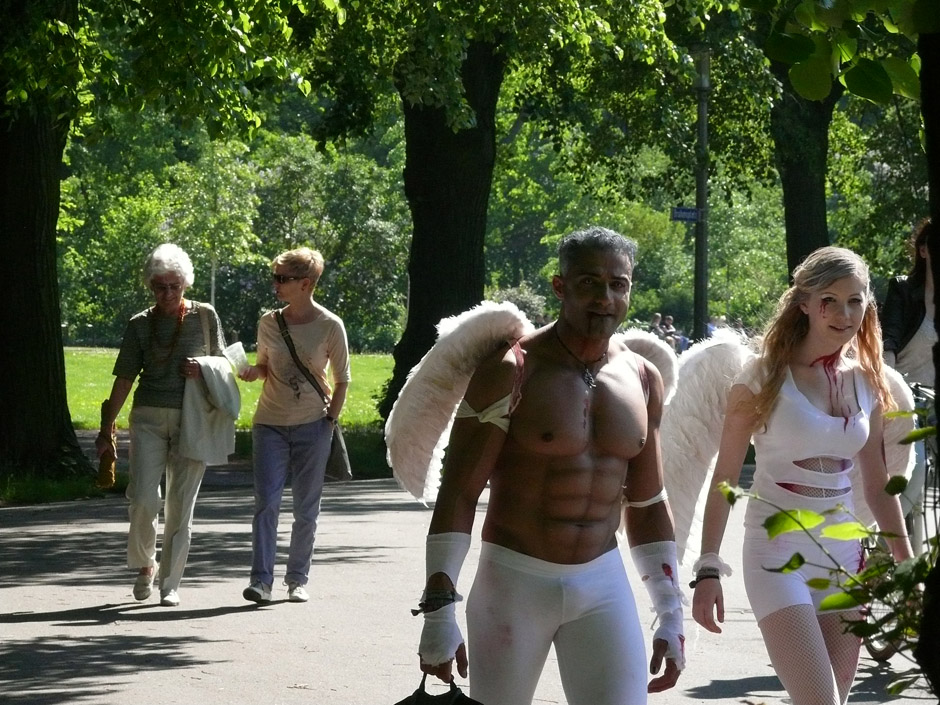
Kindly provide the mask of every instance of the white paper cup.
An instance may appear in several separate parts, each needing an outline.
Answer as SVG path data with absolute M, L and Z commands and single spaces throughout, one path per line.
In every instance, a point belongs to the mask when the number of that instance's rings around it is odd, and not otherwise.
M 223 350 L 223 355 L 227 358 L 235 369 L 236 373 L 240 374 L 246 370 L 249 366 L 248 360 L 242 343 L 240 341 L 228 346 Z

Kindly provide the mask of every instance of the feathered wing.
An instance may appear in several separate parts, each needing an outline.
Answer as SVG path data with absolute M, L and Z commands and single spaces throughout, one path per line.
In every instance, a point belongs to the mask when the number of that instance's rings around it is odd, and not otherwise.
M 437 327 L 439 339 L 410 372 L 386 422 L 385 433 L 387 460 L 399 485 L 424 504 L 436 498 L 444 454 L 456 410 L 465 393 L 471 377 L 480 363 L 500 345 L 532 332 L 534 326 L 514 304 L 485 301 L 467 312 L 441 320 Z
M 665 394 L 664 399 L 667 404 L 676 389 L 678 370 L 678 362 L 676 354 L 670 346 L 651 333 L 637 329 L 630 329 L 619 335 L 624 343 L 635 353 L 645 358 L 657 368 L 663 380 Z
M 674 519 L 679 562 L 691 562 L 698 554 L 705 495 L 710 485 L 724 421 L 728 394 L 734 380 L 755 353 L 741 336 L 732 332 L 719 331 L 712 337 L 693 345 L 679 357 L 677 389 L 665 409 L 661 427 L 661 442 L 665 484 Z
M 916 462 L 913 444 L 903 444 L 899 442 L 915 428 L 915 421 L 912 415 L 887 417 L 884 424 L 884 445 L 886 465 L 889 475 L 902 475 L 909 480 Z M 891 392 L 899 411 L 913 411 L 914 401 L 911 390 L 900 373 L 893 369 L 886 367 L 886 374 Z M 865 525 L 873 527 L 876 523 L 874 517 L 866 502 L 860 473 L 856 467 L 850 475 L 852 482 L 856 516 Z

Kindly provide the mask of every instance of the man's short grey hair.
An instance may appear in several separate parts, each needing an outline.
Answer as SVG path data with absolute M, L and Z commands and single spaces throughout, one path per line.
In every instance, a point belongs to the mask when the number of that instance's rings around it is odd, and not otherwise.
M 142 274 L 145 285 L 150 286 L 154 277 L 170 274 L 175 274 L 179 275 L 185 288 L 191 287 L 194 282 L 194 271 L 192 263 L 187 253 L 177 245 L 172 243 L 164 243 L 155 248 L 150 254 L 144 264 Z
M 617 254 L 626 255 L 632 268 L 634 267 L 637 248 L 636 242 L 612 230 L 598 226 L 590 226 L 582 230 L 576 231 L 564 237 L 558 249 L 560 273 L 563 277 L 567 273 L 572 261 L 578 258 L 584 251 L 607 251 Z

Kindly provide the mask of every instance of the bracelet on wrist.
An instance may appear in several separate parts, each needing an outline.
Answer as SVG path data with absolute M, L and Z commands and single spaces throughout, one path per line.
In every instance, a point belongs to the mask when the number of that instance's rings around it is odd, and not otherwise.
M 423 613 L 433 612 L 457 601 L 457 595 L 456 590 L 427 590 L 423 595 L 417 609 L 411 610 L 413 616 Z
M 696 575 L 695 579 L 689 583 L 689 588 L 694 589 L 697 585 L 697 584 L 705 580 L 711 579 L 720 580 L 720 575 L 716 573 L 714 574 L 700 574 Z
M 335 425 L 337 421 L 336 417 L 333 416 L 327 413 L 325 418 L 330 422 L 330 423 Z

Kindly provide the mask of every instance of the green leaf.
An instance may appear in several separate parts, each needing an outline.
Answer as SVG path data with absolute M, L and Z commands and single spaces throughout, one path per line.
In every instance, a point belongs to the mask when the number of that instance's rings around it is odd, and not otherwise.
M 776 9 L 779 0 L 741 0 L 740 5 L 741 7 L 757 11 L 763 13 L 768 13 Z
M 764 521 L 763 525 L 767 532 L 769 538 L 773 539 L 782 534 L 797 531 L 803 531 L 814 528 L 824 522 L 824 517 L 817 513 L 807 510 L 798 509 L 779 512 L 769 517 Z
M 828 96 L 832 88 L 832 76 L 828 58 L 815 56 L 808 60 L 798 63 L 791 67 L 789 74 L 790 81 L 794 88 L 800 95 L 809 100 L 823 100 Z
M 825 578 L 813 578 L 809 580 L 808 579 L 806 584 L 813 590 L 824 590 L 829 588 L 832 584 L 830 580 Z
M 862 58 L 840 78 L 848 90 L 857 95 L 879 104 L 887 104 L 893 95 L 892 82 L 887 72 L 881 64 L 870 59 Z
M 916 429 L 907 434 L 904 438 L 899 441 L 902 444 L 908 444 L 924 440 L 937 434 L 937 430 L 935 426 L 929 426 L 922 428 Z
M 778 568 L 764 568 L 770 572 L 787 574 L 797 570 L 805 564 L 805 560 L 800 553 L 794 553 L 786 563 Z
M 833 610 L 843 610 L 850 609 L 864 605 L 868 599 L 868 595 L 867 591 L 861 590 L 850 590 L 834 593 L 823 598 L 820 604 L 820 610 L 824 611 Z
M 821 537 L 839 540 L 855 540 L 869 537 L 871 532 L 861 523 L 854 521 L 836 524 L 826 525 L 821 531 Z
M 889 480 L 885 487 L 885 492 L 893 496 L 900 495 L 906 488 L 908 484 L 908 480 L 902 475 L 893 475 Z
M 717 486 L 717 490 L 721 493 L 732 507 L 737 500 L 744 495 L 744 490 L 738 487 L 734 487 L 726 482 L 722 482 Z
M 899 57 L 887 57 L 882 62 L 883 67 L 890 77 L 893 87 L 894 93 L 915 100 L 920 100 L 920 79 L 909 62 Z
M 815 52 L 815 44 L 812 39 L 802 34 L 783 33 L 774 31 L 770 34 L 765 45 L 765 53 L 770 59 L 789 64 L 795 64 L 809 58 Z

